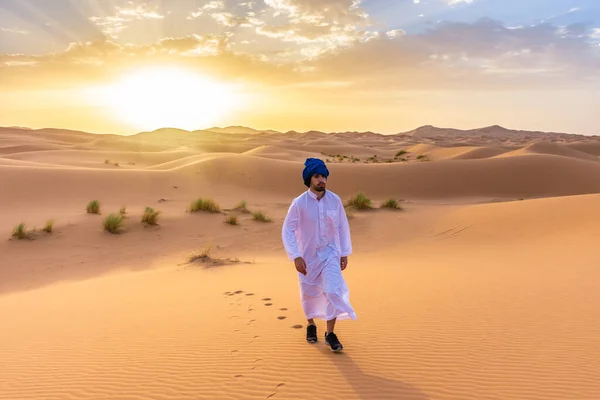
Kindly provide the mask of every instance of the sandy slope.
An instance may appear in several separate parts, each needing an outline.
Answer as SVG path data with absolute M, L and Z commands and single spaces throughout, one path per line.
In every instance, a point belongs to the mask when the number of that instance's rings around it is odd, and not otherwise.
M 499 155 L 501 157 L 508 157 L 517 155 L 538 154 L 548 154 L 594 161 L 599 161 L 598 157 L 592 154 L 559 144 L 551 143 L 538 142 L 526 146 L 523 148 Z
M 596 245 L 600 230 L 600 164 L 581 153 L 593 155 L 594 141 L 580 145 L 520 143 L 521 152 L 502 144 L 501 130 L 495 128 L 479 136 L 496 135 L 483 146 L 386 140 L 370 134 L 336 135 L 337 149 L 311 143 L 327 140 L 317 133 L 281 135 L 243 132 L 239 143 L 230 138 L 238 133 L 168 131 L 129 138 L 102 137 L 101 149 L 93 149 L 94 136 L 53 131 L 24 132 L 21 145 L 18 132 L 0 130 L 0 146 L 35 146 L 0 155 L 0 185 L 3 189 L 0 204 L 0 231 L 7 235 L 0 245 L 0 355 L 0 399 L 305 399 L 319 397 L 339 399 L 600 399 L 600 281 Z M 330 163 L 330 188 L 345 198 L 361 190 L 371 196 L 376 207 L 389 197 L 402 198 L 404 210 L 353 211 L 350 221 L 355 252 L 345 273 L 359 320 L 340 322 L 337 329 L 346 351 L 333 355 L 321 341 L 315 345 L 306 344 L 296 275 L 281 246 L 280 227 L 292 197 L 304 190 L 301 180 L 303 156 L 330 151 L 393 157 L 400 148 L 431 152 L 432 162 Z M 40 228 L 48 218 L 55 218 L 54 233 L 37 232 L 34 240 L 9 240 L 11 228 L 21 221 Z M 250 211 L 262 211 L 272 218 L 272 223 L 254 222 L 249 214 L 238 213 L 238 227 L 223 223 L 239 200 L 247 200 Z M 102 230 L 103 217 L 127 205 L 124 233 L 114 236 Z M 187 214 L 186 207 L 197 197 L 215 198 L 225 210 L 221 213 Z M 239 259 L 223 265 L 187 264 L 190 253 L 209 247 L 214 259 Z M 145 227 L 139 220 L 146 205 L 160 209 L 159 226 Z M 85 214 L 85 206 L 92 198 L 101 200 L 102 215 Z M 129 166 L 104 165 L 104 158 L 119 159 L 135 161 Z M 131 151 L 131 145 L 157 147 L 160 151 Z M 49 139 L 58 149 L 42 150 Z M 82 143 L 91 149 L 73 149 Z

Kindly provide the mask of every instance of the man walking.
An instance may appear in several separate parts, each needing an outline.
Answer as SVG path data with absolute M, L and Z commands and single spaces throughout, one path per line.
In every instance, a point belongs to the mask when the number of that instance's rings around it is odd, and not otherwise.
M 353 252 L 348 221 L 342 202 L 338 195 L 325 189 L 329 172 L 324 162 L 315 158 L 307 158 L 304 164 L 305 167 L 302 174 L 304 183 L 309 189 L 297 197 L 292 202 L 282 227 L 282 238 L 288 258 L 293 261 L 298 272 L 301 302 L 308 323 L 306 335 L 306 340 L 310 343 L 317 342 L 317 328 L 314 322 L 315 318 L 327 320 L 327 330 L 325 334 L 325 341 L 333 351 L 341 351 L 343 347 L 334 331 L 336 320 L 357 319 L 349 300 L 349 291 L 342 273 L 348 265 L 348 256 Z

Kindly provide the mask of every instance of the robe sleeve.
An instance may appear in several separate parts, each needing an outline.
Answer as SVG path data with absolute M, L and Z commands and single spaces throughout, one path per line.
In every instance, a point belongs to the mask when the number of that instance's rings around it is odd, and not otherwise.
M 341 249 L 340 249 L 342 258 L 352 254 L 352 246 L 351 237 L 347 214 L 340 199 L 338 207 L 339 213 L 338 223 L 339 234 Z
M 299 219 L 299 213 L 298 206 L 294 200 L 291 205 L 289 209 L 283 224 L 282 231 L 282 237 L 283 243 L 288 257 L 292 262 L 295 258 L 303 256 L 300 252 L 296 237 L 296 231 L 298 227 Z

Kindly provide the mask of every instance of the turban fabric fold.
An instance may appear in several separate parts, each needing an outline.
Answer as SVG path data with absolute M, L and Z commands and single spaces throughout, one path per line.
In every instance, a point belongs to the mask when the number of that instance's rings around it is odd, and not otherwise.
M 323 161 L 319 159 L 315 158 L 307 158 L 304 164 L 305 167 L 302 174 L 305 186 L 310 187 L 310 181 L 312 177 L 316 174 L 320 174 L 326 177 L 330 176 L 329 175 L 329 171 Z

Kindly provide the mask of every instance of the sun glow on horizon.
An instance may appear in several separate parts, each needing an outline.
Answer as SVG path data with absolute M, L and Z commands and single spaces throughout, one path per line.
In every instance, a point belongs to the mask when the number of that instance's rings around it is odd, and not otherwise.
M 202 129 L 216 124 L 222 118 L 233 111 L 240 105 L 241 95 L 235 91 L 232 85 L 222 84 L 183 68 L 173 67 L 156 67 L 136 70 L 123 76 L 114 83 L 100 89 L 102 101 L 115 115 L 118 119 L 127 124 L 138 129 L 151 130 L 168 127 L 190 130 Z

